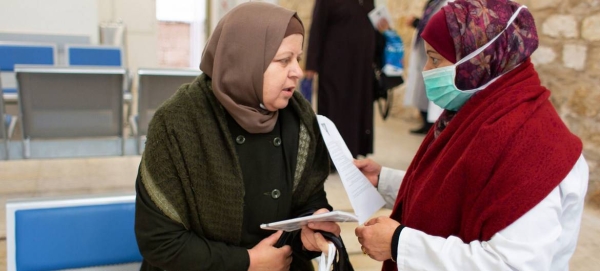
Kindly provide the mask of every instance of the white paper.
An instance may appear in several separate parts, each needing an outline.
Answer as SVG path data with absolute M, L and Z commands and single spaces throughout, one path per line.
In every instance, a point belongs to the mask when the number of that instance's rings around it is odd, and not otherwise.
M 366 222 L 371 216 L 385 205 L 385 201 L 375 188 L 353 163 L 353 158 L 342 137 L 332 121 L 318 114 L 317 118 L 321 132 L 333 162 L 337 170 L 355 213 L 358 217 L 359 224 Z
M 368 15 L 369 18 L 374 27 L 377 28 L 377 26 L 378 22 L 382 19 L 386 19 L 390 27 L 393 23 L 393 22 L 390 15 L 388 10 L 385 5 L 382 5 L 372 10 Z
M 260 225 L 261 229 L 290 231 L 298 230 L 299 229 L 311 222 L 329 221 L 334 222 L 357 222 L 358 218 L 354 214 L 346 212 L 340 211 L 333 211 L 331 212 L 323 213 L 314 215 L 301 217 L 269 223 L 262 224 Z

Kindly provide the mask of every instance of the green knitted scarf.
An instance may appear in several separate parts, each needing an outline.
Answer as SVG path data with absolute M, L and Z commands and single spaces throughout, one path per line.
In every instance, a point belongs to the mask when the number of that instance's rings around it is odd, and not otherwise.
M 240 166 L 232 137 L 228 129 L 225 112 L 213 94 L 209 77 L 201 75 L 194 82 L 184 85 L 158 109 L 151 122 L 141 165 L 142 182 L 153 201 L 166 216 L 180 223 L 188 229 L 209 239 L 239 245 L 241 238 L 243 218 L 244 193 L 245 189 Z M 328 154 L 318 127 L 315 115 L 309 103 L 300 94 L 295 93 L 289 103 L 300 120 L 299 146 L 296 169 L 293 182 L 292 208 L 296 209 L 305 204 L 310 195 L 321 188 L 329 172 Z

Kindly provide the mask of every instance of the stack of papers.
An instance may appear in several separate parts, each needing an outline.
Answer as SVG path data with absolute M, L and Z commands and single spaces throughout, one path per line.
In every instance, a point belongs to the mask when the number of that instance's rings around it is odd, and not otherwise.
M 357 222 L 358 218 L 354 214 L 346 212 L 340 211 L 334 211 L 326 213 L 290 219 L 271 223 L 261 224 L 261 229 L 274 230 L 292 231 L 300 229 L 304 226 L 311 222 L 329 221 L 338 222 Z

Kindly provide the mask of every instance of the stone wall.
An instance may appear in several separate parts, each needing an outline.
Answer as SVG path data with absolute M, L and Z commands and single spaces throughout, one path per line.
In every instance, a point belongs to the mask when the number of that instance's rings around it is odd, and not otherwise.
M 570 129 L 584 141 L 584 154 L 590 166 L 590 184 L 588 190 L 588 195 L 593 202 L 600 205 L 600 175 L 598 171 L 600 164 L 600 17 L 600 0 L 520 0 L 519 2 L 529 6 L 535 18 L 540 40 L 540 47 L 532 57 L 544 85 L 552 91 L 551 99 L 561 116 L 566 122 Z
M 552 91 L 551 100 L 570 129 L 584 141 L 584 154 L 590 166 L 590 181 L 588 195 L 591 200 L 600 206 L 600 143 L 600 0 L 518 0 L 517 2 L 527 5 L 535 18 L 540 40 L 539 48 L 532 57 L 544 85 Z M 394 20 L 393 24 L 403 39 L 407 50 L 406 60 L 410 52 L 410 46 L 414 31 L 404 23 L 410 16 L 420 16 L 426 0 L 408 1 L 387 0 L 387 5 Z M 297 11 L 307 27 L 310 26 L 312 9 L 315 0 L 280 0 L 278 4 Z M 395 91 L 396 105 L 392 116 L 409 120 L 417 118 L 417 110 L 401 106 L 404 92 L 401 86 Z

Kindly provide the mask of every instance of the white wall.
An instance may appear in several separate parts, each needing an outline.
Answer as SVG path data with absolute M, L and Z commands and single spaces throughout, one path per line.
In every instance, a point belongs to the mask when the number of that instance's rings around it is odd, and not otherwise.
M 98 43 L 98 20 L 97 1 L 104 1 L 102 0 L 0 0 L 0 32 L 13 32 L 56 34 L 81 35 L 89 36 L 92 43 Z
M 213 31 L 216 26 L 221 18 L 230 10 L 234 7 L 242 3 L 249 2 L 249 0 L 208 0 L 211 1 L 210 29 L 209 34 Z M 278 4 L 278 0 L 254 0 L 261 2 L 268 2 L 274 4 Z
M 155 0 L 0 0 L 0 32 L 81 35 L 89 36 L 91 43 L 97 44 L 99 40 L 99 24 L 103 22 L 123 20 L 127 28 L 127 63 L 129 68 L 146 67 L 158 67 L 157 46 L 157 31 L 156 8 Z
M 114 22 L 122 20 L 126 27 L 127 65 L 133 71 L 138 68 L 158 67 L 157 45 L 158 33 L 158 22 L 156 18 L 156 4 L 155 0 L 97 0 L 98 4 L 97 8 L 98 22 Z

